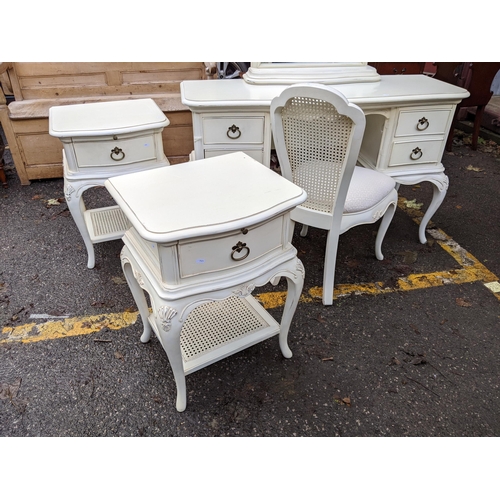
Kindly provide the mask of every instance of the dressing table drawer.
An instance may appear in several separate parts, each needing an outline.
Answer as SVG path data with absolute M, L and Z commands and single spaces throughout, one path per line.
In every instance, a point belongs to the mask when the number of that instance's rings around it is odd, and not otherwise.
M 238 143 L 251 144 L 262 144 L 264 140 L 265 119 L 264 116 L 250 117 L 234 115 L 236 116 L 207 117 L 203 117 L 203 141 L 205 145 L 220 144 L 234 144 Z
M 436 140 L 419 141 L 397 142 L 394 143 L 389 161 L 389 167 L 394 167 L 404 165 L 413 165 L 425 163 L 438 163 L 441 159 L 445 142 L 441 139 L 434 139 Z
M 157 155 L 156 139 L 153 133 L 130 137 L 126 138 L 118 136 L 101 138 L 93 138 L 81 141 L 73 140 L 72 144 L 74 151 L 77 164 L 77 168 L 82 169 L 98 167 L 119 167 L 125 165 L 131 165 L 150 161 L 155 162 L 158 160 Z
M 259 162 L 264 164 L 264 153 L 263 148 L 257 149 L 242 149 L 238 148 L 238 151 L 241 151 Z M 205 149 L 204 158 L 210 158 L 227 154 L 233 153 L 236 151 L 233 149 L 224 149 L 226 150 L 218 149 Z
M 443 135 L 448 129 L 448 125 L 452 111 L 452 106 L 441 109 L 432 109 L 404 110 L 400 111 L 396 128 L 395 137 L 431 135 Z

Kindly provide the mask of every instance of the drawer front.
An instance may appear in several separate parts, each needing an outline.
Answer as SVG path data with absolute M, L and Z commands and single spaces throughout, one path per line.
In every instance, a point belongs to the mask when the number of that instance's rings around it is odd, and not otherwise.
M 236 151 L 241 151 L 261 163 L 263 163 L 263 156 L 264 154 L 262 149 L 254 150 L 242 150 L 238 149 L 236 150 L 230 149 L 232 150 L 204 150 L 204 157 L 207 158 L 233 153 Z
M 451 107 L 447 109 L 427 109 L 407 111 L 401 111 L 399 115 L 395 136 L 396 137 L 445 134 L 452 110 Z
M 440 161 L 442 156 L 444 145 L 444 140 L 431 140 L 427 141 L 418 141 L 400 142 L 394 143 L 389 163 L 390 167 L 405 165 L 415 165 L 423 163 L 436 163 Z
M 153 134 L 146 135 L 127 138 L 117 138 L 119 139 L 108 138 L 101 140 L 96 138 L 86 141 L 73 141 L 73 146 L 78 166 L 81 169 L 96 167 L 118 167 L 146 161 L 157 161 L 155 138 Z
M 227 270 L 252 262 L 273 250 L 281 248 L 283 244 L 283 216 L 272 219 L 263 224 L 247 228 L 249 232 L 237 231 L 203 240 L 179 242 L 179 259 L 180 277 L 184 278 L 201 274 Z
M 203 139 L 205 145 L 216 144 L 262 144 L 264 141 L 264 126 L 265 122 L 264 117 L 224 116 L 222 117 L 209 117 L 203 118 Z

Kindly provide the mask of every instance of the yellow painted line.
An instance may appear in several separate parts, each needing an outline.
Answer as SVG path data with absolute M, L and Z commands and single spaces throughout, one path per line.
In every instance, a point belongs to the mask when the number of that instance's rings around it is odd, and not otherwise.
M 34 323 L 28 323 L 23 325 L 12 327 L 4 327 L 2 330 L 2 338 L 0 343 L 13 342 L 35 342 L 73 336 L 84 335 L 98 332 L 105 328 L 116 330 L 122 329 L 135 323 L 138 317 L 138 312 L 126 312 L 120 313 L 115 313 L 92 316 L 68 318 L 60 321 L 50 321 L 38 324 Z
M 351 295 L 375 295 L 398 292 L 404 292 L 454 284 L 459 284 L 482 281 L 487 289 L 500 300 L 500 279 L 440 229 L 429 229 L 428 232 L 442 248 L 458 262 L 461 268 L 456 270 L 414 274 L 400 278 L 394 287 L 385 287 L 383 282 L 348 284 L 339 284 L 334 287 L 334 299 Z M 127 311 L 122 313 L 115 313 L 93 316 L 69 318 L 59 321 L 48 321 L 44 323 L 30 323 L 13 327 L 3 327 L 0 337 L 0 343 L 13 342 L 34 342 L 94 333 L 98 332 L 105 328 L 117 330 L 134 325 L 140 313 Z M 272 309 L 285 305 L 287 291 L 279 291 L 259 294 L 254 295 L 262 304 L 265 309 Z M 405 198 L 399 197 L 399 207 L 411 216 L 418 225 L 423 214 L 410 202 L 408 207 Z M 300 302 L 306 303 L 321 300 L 322 294 L 322 287 L 312 287 L 301 295 Z
M 447 253 L 453 257 L 463 268 L 459 271 L 454 271 L 453 282 L 457 284 L 474 281 L 482 281 L 485 286 L 493 293 L 498 300 L 500 300 L 500 287 L 499 278 L 489 270 L 471 254 L 464 249 L 443 231 L 439 229 L 428 229 L 427 231 Z M 418 208 L 414 208 L 413 200 L 409 201 L 400 195 L 397 206 L 413 218 L 414 222 L 420 224 L 421 219 L 424 215 Z M 429 221 L 429 226 L 432 226 L 432 221 Z

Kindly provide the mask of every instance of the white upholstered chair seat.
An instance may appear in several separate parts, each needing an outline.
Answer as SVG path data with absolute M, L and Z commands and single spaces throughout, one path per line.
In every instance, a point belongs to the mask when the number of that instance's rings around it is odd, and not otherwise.
M 370 209 L 389 194 L 396 186 L 394 179 L 380 172 L 359 166 L 355 166 L 352 178 L 348 190 L 343 212 L 345 214 L 360 212 Z

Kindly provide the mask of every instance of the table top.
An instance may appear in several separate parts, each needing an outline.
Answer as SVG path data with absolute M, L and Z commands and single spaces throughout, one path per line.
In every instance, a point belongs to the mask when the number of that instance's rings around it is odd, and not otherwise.
M 99 136 L 138 132 L 144 130 L 149 130 L 169 126 L 169 121 L 152 98 L 114 101 L 56 106 L 49 108 L 49 134 L 56 137 L 76 137 Z
M 423 75 L 382 75 L 379 82 L 370 82 L 335 84 L 327 85 L 343 93 L 349 101 L 363 107 L 386 105 L 418 104 L 420 102 L 427 102 L 448 100 L 457 102 L 467 97 L 469 93 L 466 89 Z M 272 85 L 250 84 L 241 79 L 222 80 L 181 81 L 181 89 L 182 103 L 193 110 L 200 109 L 208 109 L 222 105 L 238 107 L 269 106 L 273 98 L 279 95 L 289 85 Z
M 242 152 L 236 152 L 226 155 L 113 177 L 104 182 L 106 187 L 141 237 L 149 241 L 164 243 L 187 238 L 218 234 L 261 222 L 291 209 L 305 201 L 307 193 L 297 186 Z

